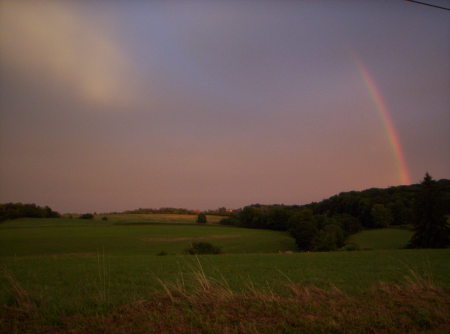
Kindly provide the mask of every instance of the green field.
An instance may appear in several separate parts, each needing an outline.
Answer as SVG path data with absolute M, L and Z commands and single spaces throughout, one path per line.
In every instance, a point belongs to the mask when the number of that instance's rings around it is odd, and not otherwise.
M 447 286 L 450 282 L 449 249 L 433 250 L 420 250 L 392 249 L 404 244 L 408 231 L 391 229 L 366 231 L 351 238 L 362 247 L 375 249 L 352 252 L 308 253 L 282 254 L 278 252 L 295 250 L 294 240 L 285 232 L 229 227 L 212 224 L 203 225 L 173 222 L 171 217 L 159 216 L 159 224 L 153 216 L 141 221 L 134 217 L 121 216 L 119 220 L 110 216 L 108 221 L 68 219 L 22 219 L 0 223 L 0 266 L 3 274 L 0 280 L 0 303 L 8 306 L 17 290 L 16 284 L 27 293 L 50 319 L 70 314 L 89 314 L 150 297 L 164 285 L 177 284 L 189 290 L 194 285 L 196 273 L 203 272 L 211 281 L 228 287 L 234 291 L 243 291 L 254 288 L 283 294 L 287 290 L 286 286 L 292 282 L 307 286 L 312 285 L 323 288 L 336 287 L 351 294 L 363 291 L 380 281 L 401 282 L 418 275 L 432 281 L 439 286 Z M 223 254 L 198 256 L 184 255 L 184 250 L 194 241 L 207 241 L 222 248 Z M 157 256 L 163 250 L 168 256 Z
M 162 217 L 163 223 L 145 221 L 137 221 L 133 214 L 129 220 L 125 222 L 123 214 L 119 220 L 111 219 L 107 221 L 95 220 L 61 219 L 21 219 L 0 224 L 0 256 L 77 256 L 96 256 L 99 252 L 111 255 L 154 255 L 162 251 L 171 254 L 182 254 L 191 243 L 197 241 L 207 241 L 222 248 L 224 253 L 263 253 L 290 250 L 295 250 L 295 244 L 293 240 L 287 233 L 264 230 L 236 228 L 211 224 L 202 225 L 196 224 L 177 224 L 167 223 L 167 219 Z
M 383 228 L 385 229 L 366 230 L 353 235 L 349 238 L 348 242 L 358 245 L 360 249 L 401 249 L 406 247 L 413 234 L 411 230 L 396 228 Z

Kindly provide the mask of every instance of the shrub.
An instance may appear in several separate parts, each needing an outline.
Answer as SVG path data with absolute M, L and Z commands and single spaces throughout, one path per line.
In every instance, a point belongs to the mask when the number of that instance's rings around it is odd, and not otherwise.
M 360 250 L 360 247 L 355 243 L 350 243 L 346 244 L 343 248 L 342 246 L 342 250 L 349 251 L 355 251 Z
M 78 217 L 81 219 L 93 219 L 94 217 L 94 215 L 90 213 L 86 213 L 81 215 Z
M 192 243 L 190 248 L 186 249 L 185 252 L 192 255 L 197 254 L 217 254 L 221 253 L 221 252 L 220 248 L 213 245 L 207 242 L 195 242 L 193 243 Z
M 197 223 L 204 224 L 207 222 L 207 219 L 205 214 L 203 213 L 199 213 L 197 217 Z
M 239 226 L 239 219 L 233 216 L 228 217 L 224 218 L 219 221 L 219 224 L 223 225 L 238 226 Z
M 102 221 L 107 221 L 108 219 L 108 217 L 104 216 L 103 218 L 102 216 Z

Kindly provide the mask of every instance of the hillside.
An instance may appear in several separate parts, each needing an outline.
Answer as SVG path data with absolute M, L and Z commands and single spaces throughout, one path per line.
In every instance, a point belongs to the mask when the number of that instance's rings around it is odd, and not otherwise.
M 350 244 L 355 244 L 360 249 L 402 249 L 406 247 L 413 233 L 412 231 L 406 229 L 394 228 L 386 228 L 384 229 L 378 229 L 368 230 L 362 231 L 349 237 L 348 242 Z
M 307 210 L 313 215 L 320 216 L 319 225 L 325 219 L 332 219 L 333 223 L 339 225 L 346 234 L 353 234 L 364 228 L 374 228 L 385 227 L 389 225 L 406 225 L 411 224 L 414 215 L 413 206 L 421 185 L 416 184 L 407 186 L 398 186 L 386 188 L 373 188 L 361 191 L 355 191 L 343 192 L 321 201 L 303 205 L 290 205 L 276 204 L 272 205 L 254 204 L 235 210 L 231 216 L 223 219 L 221 224 L 255 228 L 260 228 L 278 230 L 289 230 L 289 218 Z M 441 202 L 446 211 L 446 214 L 450 214 L 450 180 L 446 179 L 435 181 L 436 189 L 441 195 Z

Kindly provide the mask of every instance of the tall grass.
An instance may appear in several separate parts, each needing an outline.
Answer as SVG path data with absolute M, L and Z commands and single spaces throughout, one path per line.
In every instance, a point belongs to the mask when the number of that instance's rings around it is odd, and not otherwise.
M 103 248 L 101 254 L 98 250 L 97 255 L 97 261 L 98 275 L 96 283 L 97 283 L 97 289 L 98 293 L 97 298 L 97 304 L 103 307 L 107 307 L 110 303 L 109 293 L 111 284 L 108 266 L 106 259 L 104 248 Z
M 355 295 L 349 295 L 334 287 L 326 289 L 293 283 L 287 278 L 286 285 L 289 290 L 288 294 L 275 293 L 270 289 L 256 289 L 249 281 L 248 289 L 238 292 L 231 290 L 225 282 L 207 277 L 200 261 L 194 275 L 197 281 L 194 289 L 185 287 L 182 279 L 171 282 L 160 281 L 161 289 L 155 292 L 151 298 L 138 300 L 129 304 L 112 308 L 107 312 L 90 315 L 74 315 L 62 317 L 57 324 L 46 321 L 46 314 L 41 314 L 29 292 L 25 291 L 13 277 L 6 276 L 16 301 L 14 307 L 2 306 L 0 316 L 0 332 L 9 333 L 149 333 L 310 333 L 333 333 L 337 334 L 370 333 L 443 333 L 450 332 L 450 289 L 435 286 L 430 275 L 412 271 L 403 283 L 384 283 L 380 282 L 368 290 Z M 104 285 L 101 291 L 107 291 Z M 107 302 L 107 295 L 103 301 Z

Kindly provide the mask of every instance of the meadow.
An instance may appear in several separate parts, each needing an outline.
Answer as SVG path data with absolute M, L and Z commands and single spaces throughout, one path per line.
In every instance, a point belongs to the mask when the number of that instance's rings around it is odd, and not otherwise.
M 45 323 L 57 324 L 64 317 L 78 315 L 92 316 L 106 314 L 115 308 L 141 300 L 151 300 L 155 294 L 172 290 L 190 292 L 197 290 L 199 283 L 218 286 L 234 293 L 253 291 L 282 296 L 291 294 L 292 284 L 304 287 L 313 286 L 328 292 L 337 289 L 352 297 L 366 292 L 382 281 L 391 284 L 424 281 L 436 287 L 447 288 L 450 282 L 449 249 L 427 250 L 413 250 L 401 249 L 411 232 L 406 230 L 392 229 L 365 231 L 353 236 L 350 241 L 358 244 L 362 251 L 344 251 L 324 253 L 290 253 L 296 249 L 294 241 L 286 232 L 231 227 L 210 223 L 203 225 L 195 224 L 192 216 L 178 218 L 152 214 L 147 217 L 123 216 L 115 217 L 111 215 L 106 222 L 100 216 L 93 220 L 65 219 L 21 219 L 0 223 L 0 263 L 2 274 L 0 280 L 0 303 L 8 308 L 20 306 L 24 299 L 34 305 L 38 305 Z M 183 252 L 193 241 L 207 241 L 221 248 L 222 255 L 187 255 Z M 210 222 L 217 221 L 209 217 Z
M 5 256 L 63 256 L 69 254 L 81 254 L 95 256 L 98 252 L 110 255 L 155 255 L 163 251 L 169 254 L 181 254 L 193 241 L 208 241 L 222 248 L 224 253 L 240 253 L 273 252 L 295 249 L 295 243 L 286 233 L 251 229 L 240 229 L 212 224 L 201 225 L 193 223 L 169 223 L 164 216 L 162 222 L 150 221 L 137 222 L 135 216 L 125 223 L 122 214 L 118 220 L 111 219 L 107 221 L 97 220 L 57 219 L 21 219 L 0 224 L 1 234 L 0 255 Z
M 392 227 L 383 229 L 367 230 L 361 232 L 353 235 L 349 238 L 348 242 L 358 245 L 360 249 L 401 249 L 406 247 L 413 234 L 411 230 L 403 228 Z

